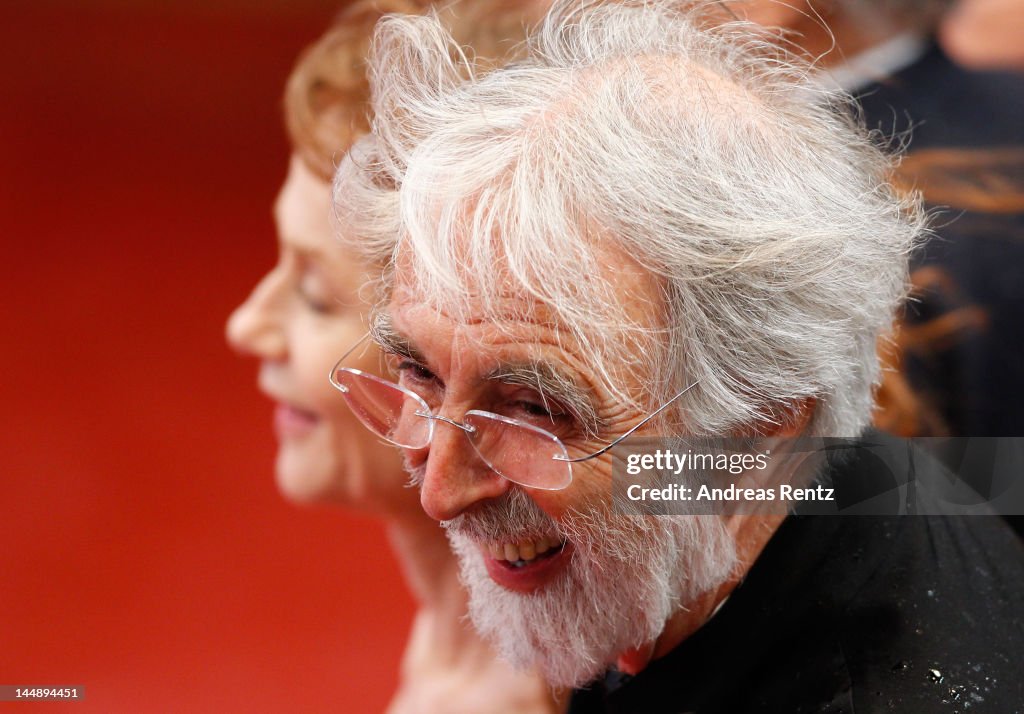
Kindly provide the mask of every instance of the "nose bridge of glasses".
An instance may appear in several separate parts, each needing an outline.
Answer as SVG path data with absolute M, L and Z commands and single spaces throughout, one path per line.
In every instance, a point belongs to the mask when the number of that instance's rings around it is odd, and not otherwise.
M 476 432 L 476 428 L 470 425 L 458 422 L 450 418 L 438 414 L 434 414 L 427 412 L 417 411 L 413 413 L 419 417 L 431 420 L 440 421 L 451 425 L 461 430 L 467 434 L 472 434 Z

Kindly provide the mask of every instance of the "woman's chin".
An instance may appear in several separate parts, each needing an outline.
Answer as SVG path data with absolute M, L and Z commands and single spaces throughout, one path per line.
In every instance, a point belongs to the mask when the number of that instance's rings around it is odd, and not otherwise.
M 345 444 L 345 449 L 330 440 L 327 431 L 322 439 L 319 432 L 312 438 L 285 440 L 280 443 L 276 459 L 275 477 L 278 489 L 284 498 L 296 504 L 328 504 L 341 506 L 370 515 L 390 519 L 415 518 L 422 515 L 417 490 L 406 488 L 406 476 L 400 462 L 398 453 L 388 447 L 376 452 L 366 452 L 364 444 Z M 370 462 L 376 466 L 371 471 L 363 466 Z
M 282 496 L 293 503 L 302 504 L 329 503 L 344 503 L 343 489 L 339 487 L 338 478 L 335 468 L 317 453 L 311 454 L 300 445 L 292 445 L 282 444 L 278 451 L 275 469 L 276 484 Z

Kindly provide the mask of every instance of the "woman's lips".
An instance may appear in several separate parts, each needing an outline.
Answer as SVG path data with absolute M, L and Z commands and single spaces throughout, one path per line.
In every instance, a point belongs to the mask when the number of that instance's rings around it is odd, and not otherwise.
M 313 430 L 320 421 L 316 414 L 285 403 L 278 403 L 274 412 L 274 421 L 275 431 L 279 439 L 290 439 L 303 437 Z

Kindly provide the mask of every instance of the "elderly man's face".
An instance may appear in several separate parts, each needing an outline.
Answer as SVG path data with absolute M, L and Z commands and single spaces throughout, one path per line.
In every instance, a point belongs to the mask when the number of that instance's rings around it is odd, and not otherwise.
M 719 519 L 709 517 L 631 518 L 610 513 L 611 460 L 609 455 L 573 465 L 573 482 L 560 492 L 530 489 L 509 482 L 484 464 L 460 428 L 438 421 L 429 447 L 406 452 L 406 463 L 420 487 L 423 509 L 446 527 L 470 592 L 473 622 L 515 664 L 538 667 L 554 685 L 580 685 L 601 673 L 622 651 L 655 639 L 675 609 L 726 579 L 736 558 L 732 542 Z M 404 385 L 426 395 L 435 413 L 460 423 L 469 409 L 489 411 L 546 429 L 564 442 L 572 457 L 594 451 L 641 420 L 647 413 L 627 407 L 603 390 L 587 355 L 540 309 L 524 311 L 524 303 L 511 299 L 506 321 L 455 320 L 423 303 L 407 285 L 400 268 L 389 312 L 393 362 Z M 630 301 L 629 312 L 648 315 L 657 301 L 655 286 L 619 257 L 612 279 Z M 521 377 L 530 369 L 538 371 L 540 383 L 556 374 L 566 400 L 586 399 L 600 429 L 595 439 L 575 415 L 581 405 L 563 404 Z M 645 376 L 621 369 L 624 389 L 636 392 Z

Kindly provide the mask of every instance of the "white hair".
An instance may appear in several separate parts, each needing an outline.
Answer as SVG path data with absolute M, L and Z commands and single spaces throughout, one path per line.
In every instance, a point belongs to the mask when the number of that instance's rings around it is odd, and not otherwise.
M 419 298 L 455 319 L 507 317 L 511 292 L 526 312 L 541 306 L 589 359 L 606 389 L 635 405 L 650 407 L 695 381 L 679 416 L 693 433 L 726 433 L 785 420 L 793 403 L 816 398 L 812 435 L 857 436 L 868 422 L 879 369 L 875 346 L 906 290 L 907 255 L 926 227 L 917 197 L 896 194 L 888 181 L 894 161 L 876 147 L 843 96 L 817 87 L 805 62 L 790 55 L 752 24 L 711 17 L 706 3 L 622 2 L 604 4 L 578 0 L 558 3 L 528 41 L 525 59 L 480 77 L 433 17 L 389 17 L 379 24 L 372 53 L 373 135 L 340 167 L 334 198 L 348 236 L 365 257 L 393 266 L 382 276 L 383 300 L 393 287 L 397 259 Z M 608 278 L 618 265 L 638 267 L 653 277 L 659 298 L 644 317 L 630 316 Z M 627 368 L 648 385 L 644 394 L 625 394 L 616 381 Z

